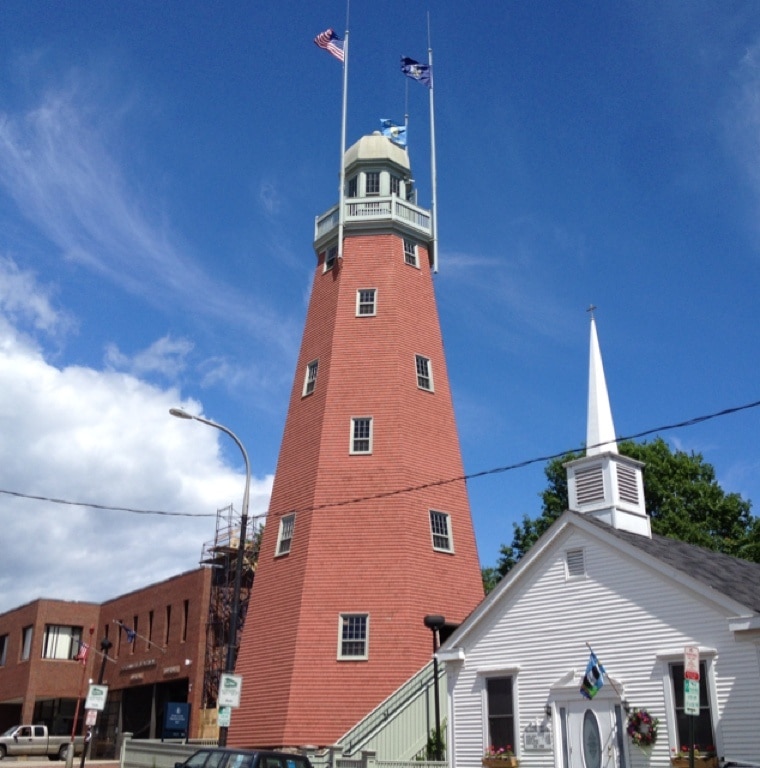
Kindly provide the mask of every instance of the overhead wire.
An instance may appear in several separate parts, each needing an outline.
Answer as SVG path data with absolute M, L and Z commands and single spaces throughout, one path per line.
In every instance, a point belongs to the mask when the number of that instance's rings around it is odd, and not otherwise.
M 602 443 L 595 445 L 582 445 L 575 448 L 531 458 L 502 466 L 449 478 L 445 478 L 409 486 L 347 499 L 326 502 L 308 507 L 292 510 L 294 512 L 304 512 L 344 506 L 381 499 L 441 486 L 507 472 L 560 458 L 571 453 L 599 447 L 608 443 Z M 216 517 L 216 513 L 190 513 L 159 510 L 148 510 L 86 502 L 81 502 L 0 489 L 1 494 L 29 500 L 109 511 L 146 515 L 199 518 Z M 688 427 L 751 409 L 760 406 L 760 400 L 742 405 L 726 408 L 712 413 L 649 429 L 616 438 L 619 441 L 635 440 L 654 434 Z

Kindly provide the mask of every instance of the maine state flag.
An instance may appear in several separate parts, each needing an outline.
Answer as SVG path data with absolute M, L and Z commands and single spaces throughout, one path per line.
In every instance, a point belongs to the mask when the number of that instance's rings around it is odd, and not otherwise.
M 581 695 L 588 699 L 593 699 L 603 685 L 605 670 L 592 650 L 587 665 L 586 670 L 580 690 Z

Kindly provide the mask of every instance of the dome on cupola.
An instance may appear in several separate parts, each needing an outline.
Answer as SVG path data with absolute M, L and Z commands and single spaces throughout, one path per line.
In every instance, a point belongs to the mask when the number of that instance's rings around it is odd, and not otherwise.
M 394 143 L 387 137 L 377 131 L 372 134 L 363 136 L 347 150 L 344 157 L 345 165 L 347 169 L 354 165 L 367 163 L 376 164 L 386 161 L 398 166 L 408 171 L 410 170 L 408 155 L 404 148 Z

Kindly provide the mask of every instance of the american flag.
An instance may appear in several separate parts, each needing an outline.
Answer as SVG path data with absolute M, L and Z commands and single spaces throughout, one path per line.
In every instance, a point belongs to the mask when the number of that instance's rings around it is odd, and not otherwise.
M 327 51 L 341 62 L 344 62 L 344 42 L 332 29 L 328 29 L 315 37 L 314 41 L 317 46 Z
M 90 646 L 86 643 L 80 641 L 78 653 L 74 656 L 76 661 L 80 661 L 84 664 L 86 663 Z

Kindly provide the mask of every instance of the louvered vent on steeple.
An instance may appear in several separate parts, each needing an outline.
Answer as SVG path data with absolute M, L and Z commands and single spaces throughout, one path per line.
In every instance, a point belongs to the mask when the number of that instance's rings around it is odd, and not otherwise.
M 605 496 L 603 471 L 601 465 L 578 469 L 575 473 L 576 492 L 578 504 L 583 505 L 604 500 Z
M 617 473 L 618 489 L 621 501 L 634 505 L 639 505 L 639 496 L 636 469 L 622 464 L 617 466 Z

